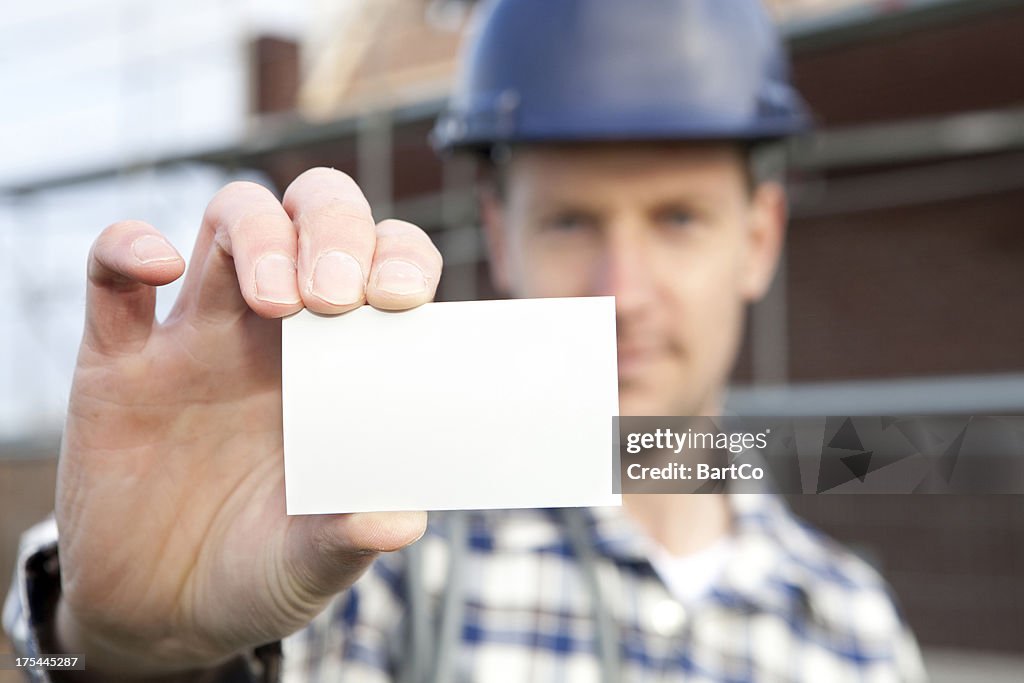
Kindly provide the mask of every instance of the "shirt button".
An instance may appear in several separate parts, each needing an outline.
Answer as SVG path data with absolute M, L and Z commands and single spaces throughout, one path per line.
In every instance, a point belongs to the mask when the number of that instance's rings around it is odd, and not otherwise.
M 656 633 L 662 636 L 671 636 L 677 634 L 684 625 L 686 618 L 686 610 L 680 603 L 670 599 L 665 599 L 655 604 L 651 613 L 651 625 Z

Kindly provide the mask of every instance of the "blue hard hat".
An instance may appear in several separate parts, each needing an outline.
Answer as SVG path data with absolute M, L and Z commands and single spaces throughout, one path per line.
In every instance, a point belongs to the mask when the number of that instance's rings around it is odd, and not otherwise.
M 621 140 L 762 140 L 787 136 L 810 127 L 807 108 L 790 82 L 787 54 L 761 0 L 496 0 L 482 6 L 464 49 L 460 76 L 446 112 L 440 117 L 432 136 L 437 149 L 486 148 L 498 143 Z

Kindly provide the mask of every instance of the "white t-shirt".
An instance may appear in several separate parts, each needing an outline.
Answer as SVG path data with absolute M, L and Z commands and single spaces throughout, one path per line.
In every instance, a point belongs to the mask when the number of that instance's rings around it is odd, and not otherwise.
M 654 543 L 650 559 L 652 565 L 671 593 L 681 604 L 690 605 L 708 594 L 723 571 L 734 549 L 734 543 L 731 536 L 725 536 L 714 544 L 696 553 L 680 556 L 672 555 L 660 545 Z

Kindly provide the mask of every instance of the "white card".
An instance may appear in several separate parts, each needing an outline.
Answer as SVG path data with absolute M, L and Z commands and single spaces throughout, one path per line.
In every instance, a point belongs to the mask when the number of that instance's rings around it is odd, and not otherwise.
M 283 321 L 282 360 L 285 467 L 288 514 L 304 514 L 373 511 L 595 506 L 620 504 L 620 496 L 612 493 L 612 416 L 619 414 L 614 303 L 613 297 L 431 303 L 407 312 L 385 312 L 366 306 L 338 316 L 322 316 L 303 311 Z

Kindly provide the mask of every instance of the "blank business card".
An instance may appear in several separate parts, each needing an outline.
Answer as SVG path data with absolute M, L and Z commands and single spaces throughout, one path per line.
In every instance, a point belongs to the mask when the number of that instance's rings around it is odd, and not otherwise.
M 338 316 L 323 316 L 303 311 L 283 321 L 282 362 L 285 469 L 288 514 L 304 514 L 373 511 L 597 506 L 619 504 L 620 496 L 612 493 L 612 418 L 618 411 L 614 298 L 613 297 L 431 303 L 410 311 L 386 312 L 366 306 Z

